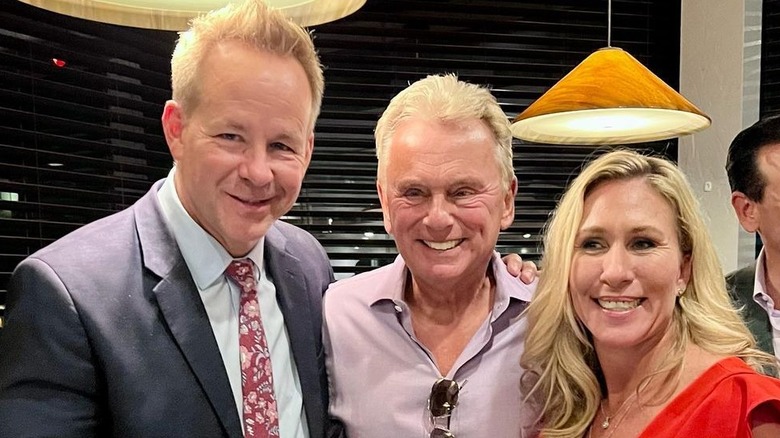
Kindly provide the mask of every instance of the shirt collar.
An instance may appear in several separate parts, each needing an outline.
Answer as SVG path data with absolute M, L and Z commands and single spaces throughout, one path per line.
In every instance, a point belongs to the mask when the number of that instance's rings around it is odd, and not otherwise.
M 222 278 L 225 270 L 234 259 L 217 240 L 196 223 L 184 208 L 176 191 L 174 180 L 176 169 L 174 165 L 157 194 L 161 207 L 189 270 L 199 290 L 204 290 Z M 257 276 L 263 268 L 263 237 L 245 258 L 250 258 L 259 269 L 256 273 Z
M 535 279 L 530 285 L 524 284 L 517 278 L 510 275 L 498 252 L 494 252 L 490 261 L 496 282 L 496 292 L 494 298 L 493 314 L 497 317 L 508 307 L 510 300 L 516 300 L 529 303 L 539 280 Z M 404 282 L 407 274 L 407 268 L 400 253 L 389 267 L 389 271 L 382 284 L 372 291 L 369 301 L 371 306 L 379 302 L 389 300 L 398 305 L 403 303 Z
M 762 248 L 756 260 L 755 276 L 754 281 L 754 292 L 753 297 L 756 298 L 760 296 L 765 294 L 766 288 L 765 278 L 766 266 L 765 255 L 764 248 Z

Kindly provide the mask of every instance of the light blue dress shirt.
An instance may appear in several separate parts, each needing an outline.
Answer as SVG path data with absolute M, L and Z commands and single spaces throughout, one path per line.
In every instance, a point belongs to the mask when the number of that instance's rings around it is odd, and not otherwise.
M 226 267 L 234 260 L 221 244 L 196 223 L 183 207 L 177 194 L 174 183 L 175 166 L 157 193 L 166 220 L 177 243 L 202 299 L 227 372 L 239 416 L 243 422 L 243 402 L 239 350 L 238 315 L 240 292 L 238 288 L 225 274 Z M 307 438 L 309 434 L 302 399 L 301 387 L 282 313 L 276 298 L 276 289 L 266 274 L 263 261 L 263 238 L 246 257 L 252 260 L 255 265 L 254 275 L 258 285 L 258 298 L 262 321 L 271 356 L 275 395 L 279 417 L 280 437 L 285 438 Z

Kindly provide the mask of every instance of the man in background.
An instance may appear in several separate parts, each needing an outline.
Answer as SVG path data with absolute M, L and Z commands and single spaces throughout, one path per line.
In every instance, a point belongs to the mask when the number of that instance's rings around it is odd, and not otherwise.
M 780 359 L 780 115 L 761 120 L 739 133 L 732 142 L 728 151 L 726 168 L 732 192 L 731 202 L 741 225 L 748 232 L 758 232 L 764 245 L 755 263 L 729 274 L 727 278 L 736 306 L 744 308 L 743 315 L 760 348 Z

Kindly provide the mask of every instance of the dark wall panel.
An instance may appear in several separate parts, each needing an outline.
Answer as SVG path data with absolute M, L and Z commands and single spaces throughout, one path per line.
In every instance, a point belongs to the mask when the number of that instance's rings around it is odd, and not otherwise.
M 428 74 L 454 72 L 467 81 L 490 85 L 510 118 L 515 116 L 591 52 L 607 44 L 607 1 L 601 0 L 497 1 L 449 0 L 369 0 L 363 9 L 348 18 L 315 28 L 316 42 L 326 69 L 326 96 L 316 132 L 315 154 L 298 203 L 285 219 L 309 230 L 323 242 L 340 277 L 387 263 L 395 257 L 394 242 L 384 233 L 374 182 L 373 126 L 390 98 L 410 83 Z M 79 226 L 131 205 L 156 180 L 165 176 L 171 164 L 158 119 L 169 93 L 169 59 L 176 33 L 128 28 L 91 22 L 51 13 L 11 0 L 0 1 L 0 253 L 0 307 L 5 301 L 5 289 L 11 271 L 22 258 Z M 520 183 L 515 224 L 500 238 L 498 249 L 538 261 L 541 229 L 568 179 L 593 149 L 586 147 L 557 147 L 515 143 L 515 166 Z M 612 43 L 629 51 L 671 85 L 678 85 L 679 1 L 614 0 Z M 647 145 L 675 157 L 676 142 Z M 59 67 L 53 59 L 67 62 Z
M 764 0 L 762 10 L 761 82 L 760 99 L 760 113 L 762 117 L 774 115 L 780 115 L 780 0 Z
M 413 81 L 434 73 L 455 73 L 469 82 L 489 85 L 510 118 L 515 116 L 593 51 L 607 44 L 607 1 L 558 0 L 549 2 L 445 0 L 441 1 L 397 0 L 391 2 L 370 0 L 364 8 L 349 18 L 317 27 L 315 41 L 326 67 L 326 98 L 317 129 L 315 154 L 299 206 L 290 214 L 301 213 L 289 219 L 315 233 L 331 255 L 338 273 L 359 272 L 391 261 L 396 253 L 392 240 L 384 234 L 375 187 L 374 126 L 389 99 Z M 519 182 L 515 224 L 499 238 L 498 250 L 503 253 L 516 252 L 534 261 L 539 259 L 541 230 L 566 183 L 585 158 L 593 154 L 593 148 L 533 145 L 515 142 L 515 167 Z M 679 2 L 614 1 L 612 44 L 626 49 L 675 88 L 678 83 L 679 33 L 668 29 L 679 29 Z M 645 146 L 676 156 L 676 141 Z

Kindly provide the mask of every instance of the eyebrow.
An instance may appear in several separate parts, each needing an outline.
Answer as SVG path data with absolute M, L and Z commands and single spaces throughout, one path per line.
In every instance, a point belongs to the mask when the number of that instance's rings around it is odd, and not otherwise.
M 460 178 L 448 183 L 447 186 L 452 187 L 468 186 L 473 187 L 481 187 L 485 184 L 474 178 L 465 177 L 467 178 Z M 396 183 L 396 187 L 405 187 L 419 185 L 421 184 L 421 179 L 414 177 L 403 177 L 398 179 Z
M 657 233 L 661 233 L 660 229 L 654 226 L 648 225 L 633 227 L 630 231 L 631 234 L 637 234 L 649 232 Z M 583 233 L 606 234 L 606 227 L 600 226 L 593 226 L 584 228 L 580 228 L 577 232 L 577 234 Z
M 245 132 L 246 130 L 245 126 L 243 124 L 230 121 L 229 120 L 226 124 L 226 128 L 237 131 Z
M 274 137 L 273 141 L 292 142 L 305 141 L 306 137 L 305 135 L 302 136 L 292 132 L 285 130 Z M 236 131 L 243 133 L 248 132 L 247 126 L 243 123 L 232 121 L 226 121 L 226 129 Z

